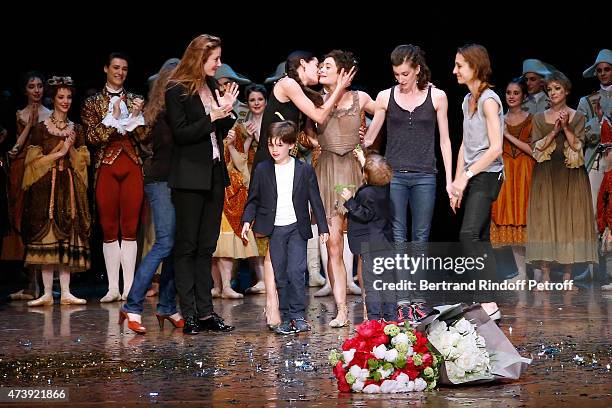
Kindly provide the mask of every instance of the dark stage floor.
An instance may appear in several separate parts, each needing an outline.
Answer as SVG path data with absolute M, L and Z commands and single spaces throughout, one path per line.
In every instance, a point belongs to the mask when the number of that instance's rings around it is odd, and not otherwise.
M 559 407 L 563 406 L 612 407 L 611 371 L 612 357 L 612 294 L 600 293 L 598 284 L 575 292 L 511 292 L 499 300 L 503 315 L 501 327 L 522 355 L 535 359 L 526 374 L 518 381 L 498 385 L 444 388 L 432 392 L 407 395 L 343 395 L 338 393 L 327 359 L 328 352 L 350 334 L 353 328 L 333 329 L 326 325 L 334 315 L 333 298 L 311 298 L 307 315 L 313 326 L 312 333 L 279 337 L 267 330 L 262 314 L 264 295 L 249 296 L 242 300 L 216 300 L 215 305 L 217 312 L 238 328 L 230 334 L 201 334 L 192 337 L 184 336 L 180 330 L 167 327 L 161 332 L 153 315 L 155 300 L 147 299 L 143 321 L 150 332 L 142 337 L 117 324 L 120 303 L 101 305 L 92 298 L 86 306 L 56 306 L 29 309 L 23 301 L 0 305 L 0 381 L 3 387 L 68 387 L 70 406 L 126 406 L 156 403 L 161 406 L 357 406 L 380 407 L 393 406 L 480 407 Z M 362 306 L 360 297 L 350 296 L 350 305 L 353 321 L 360 322 Z

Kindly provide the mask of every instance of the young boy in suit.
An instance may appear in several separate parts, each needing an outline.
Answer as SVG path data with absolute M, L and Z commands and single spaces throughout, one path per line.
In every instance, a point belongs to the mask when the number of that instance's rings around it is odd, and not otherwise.
M 275 330 L 277 334 L 297 333 L 311 330 L 305 318 L 306 291 L 304 278 L 307 267 L 307 242 L 312 236 L 309 202 L 317 221 L 321 243 L 325 244 L 329 235 L 329 231 L 315 173 L 311 166 L 295 159 L 289 155 L 297 140 L 297 128 L 292 121 L 282 121 L 270 125 L 268 132 L 268 148 L 273 160 L 263 161 L 256 166 L 250 184 L 248 197 L 242 219 L 243 223 L 242 238 L 247 240 L 247 233 L 252 227 L 254 232 L 270 237 L 269 249 L 274 271 L 279 300 L 279 306 L 282 322 Z
M 362 153 L 356 153 L 363 166 L 365 184 L 358 189 L 354 197 L 352 192 L 346 188 L 340 193 L 346 201 L 344 205 L 348 212 L 348 236 L 349 246 L 354 255 L 361 255 L 361 260 L 366 297 L 367 317 L 371 320 L 384 319 L 391 322 L 396 320 L 395 307 L 396 309 L 395 295 L 388 293 L 381 293 L 374 289 L 374 280 L 380 279 L 373 274 L 373 258 L 377 250 L 390 248 L 393 241 L 389 189 L 389 184 L 393 175 L 391 168 L 384 158 L 377 154 L 369 154 L 365 160 Z M 387 275 L 394 271 L 386 271 Z

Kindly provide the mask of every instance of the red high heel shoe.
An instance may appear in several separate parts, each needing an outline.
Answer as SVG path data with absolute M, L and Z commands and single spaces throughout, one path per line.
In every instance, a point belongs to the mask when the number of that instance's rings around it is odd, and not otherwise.
M 161 315 L 156 313 L 156 315 L 160 328 L 160 330 L 163 330 L 164 322 L 166 320 L 170 321 L 171 324 L 176 328 L 183 328 L 186 321 L 182 318 L 178 320 L 176 320 L 172 319 L 171 315 Z
M 128 328 L 138 334 L 145 334 L 146 332 L 146 327 L 144 327 L 141 323 L 129 319 L 127 312 L 120 310 L 120 312 L 118 324 L 121 326 L 126 319 L 128 320 Z

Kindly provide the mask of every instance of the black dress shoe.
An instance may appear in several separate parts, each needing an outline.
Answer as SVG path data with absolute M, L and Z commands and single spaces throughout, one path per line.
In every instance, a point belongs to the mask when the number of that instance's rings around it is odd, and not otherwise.
M 229 332 L 234 330 L 234 326 L 229 325 L 225 324 L 224 320 L 219 316 L 213 312 L 212 316 L 204 320 L 198 320 L 199 326 L 200 331 L 208 331 Z
M 198 321 L 195 317 L 191 316 L 186 318 L 185 321 L 183 328 L 183 333 L 186 334 L 190 335 L 194 335 L 198 334 L 200 330 L 199 327 Z

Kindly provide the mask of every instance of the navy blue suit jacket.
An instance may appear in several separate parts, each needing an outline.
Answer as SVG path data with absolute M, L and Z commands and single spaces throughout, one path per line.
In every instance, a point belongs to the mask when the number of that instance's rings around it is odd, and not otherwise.
M 250 182 L 248 198 L 241 221 L 250 223 L 254 232 L 266 236 L 271 235 L 274 228 L 277 200 L 277 188 L 274 161 L 266 160 L 259 163 L 256 167 Z M 329 233 L 324 207 L 322 202 L 315 172 L 310 165 L 295 159 L 295 168 L 293 180 L 293 205 L 297 220 L 297 227 L 303 239 L 307 240 L 312 238 L 311 219 L 309 209 L 309 203 L 316 218 L 320 234 Z
M 355 254 L 361 254 L 362 248 L 362 243 L 370 243 L 374 245 L 383 245 L 387 243 L 393 242 L 393 236 L 391 224 L 390 196 L 389 185 L 379 186 L 365 184 L 358 189 L 355 196 L 345 202 L 344 205 L 348 212 L 348 238 L 350 250 Z

